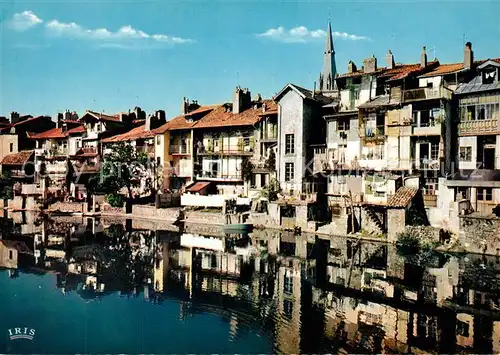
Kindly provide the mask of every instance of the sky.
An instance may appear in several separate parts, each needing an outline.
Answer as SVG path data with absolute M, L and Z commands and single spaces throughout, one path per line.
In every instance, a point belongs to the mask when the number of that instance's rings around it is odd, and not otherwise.
M 312 89 L 321 71 L 327 23 L 331 19 L 338 73 L 346 72 L 349 59 L 361 67 L 363 59 L 375 55 L 380 65 L 385 65 L 385 54 L 390 48 L 397 62 L 414 63 L 419 61 L 422 46 L 426 46 L 429 59 L 436 57 L 443 63 L 462 61 L 464 40 L 472 42 L 475 59 L 500 57 L 500 0 L 482 1 L 376 1 L 286 1 L 184 0 L 170 1 L 148 0 L 139 1 L 121 0 L 43 0 L 38 1 L 0 0 L 0 115 L 7 116 L 12 111 L 35 115 L 47 114 L 53 116 L 67 109 L 81 114 L 87 109 L 109 113 L 123 112 L 138 106 L 149 112 L 163 108 L 171 119 L 179 114 L 183 96 L 205 105 L 231 101 L 236 85 L 251 89 L 252 96 L 260 95 L 269 99 L 290 82 Z

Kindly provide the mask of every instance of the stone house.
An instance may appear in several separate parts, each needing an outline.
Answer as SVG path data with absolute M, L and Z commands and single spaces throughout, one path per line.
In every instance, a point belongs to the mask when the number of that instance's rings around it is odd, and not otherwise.
M 33 183 L 35 174 L 34 167 L 34 150 L 26 150 L 15 153 L 9 154 L 3 157 L 2 161 L 0 162 L 2 174 L 10 174 L 13 179 L 18 182 L 25 183 Z
M 248 195 L 250 182 L 253 178 L 255 165 L 261 160 L 261 150 L 264 145 L 261 141 L 260 122 L 273 115 L 276 109 L 272 100 L 264 100 L 259 97 L 252 101 L 249 90 L 237 87 L 234 94 L 233 102 L 218 105 L 200 106 L 196 102 L 190 103 L 184 100 L 183 114 L 174 118 L 156 130 L 157 135 L 156 139 L 159 146 L 157 157 L 164 162 L 165 172 L 169 175 L 164 177 L 164 189 L 178 189 L 193 181 L 206 181 L 214 184 L 219 193 L 225 195 Z M 250 176 L 244 176 L 243 172 L 245 164 L 253 168 L 246 173 Z M 264 178 L 264 182 L 268 184 L 269 178 Z
M 30 115 L 21 116 L 16 112 L 12 112 L 10 116 L 10 121 L 3 121 L 0 125 L 0 160 L 8 154 L 15 153 L 25 150 L 31 150 L 35 148 L 35 142 L 28 138 L 28 133 L 39 133 L 55 127 L 55 124 L 49 116 L 42 116 L 34 117 Z
M 146 193 L 148 188 L 151 187 L 157 190 L 162 188 L 163 184 L 163 173 L 161 169 L 161 162 L 155 159 L 156 155 L 155 151 L 156 147 L 156 129 L 165 124 L 165 112 L 160 110 L 146 117 L 144 123 L 130 130 L 124 133 L 105 138 L 101 140 L 103 155 L 104 156 L 112 151 L 114 144 L 121 142 L 132 145 L 136 151 L 141 152 L 147 155 L 149 159 L 149 165 L 144 167 L 144 173 L 138 182 L 139 187 L 137 191 L 139 195 Z

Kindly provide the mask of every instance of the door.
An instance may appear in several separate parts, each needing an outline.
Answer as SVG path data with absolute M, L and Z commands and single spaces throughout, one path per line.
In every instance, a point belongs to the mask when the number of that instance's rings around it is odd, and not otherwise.
M 419 158 L 420 168 L 425 168 L 428 163 L 428 161 L 430 154 L 430 144 L 428 143 L 421 143 L 419 146 L 420 150 L 419 154 Z
M 484 148 L 483 161 L 483 169 L 494 169 L 495 167 L 495 148 L 493 147 L 486 147 Z

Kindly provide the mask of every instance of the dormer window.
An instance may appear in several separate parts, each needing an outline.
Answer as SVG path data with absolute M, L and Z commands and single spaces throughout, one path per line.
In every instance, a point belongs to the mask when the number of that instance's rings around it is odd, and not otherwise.
M 497 70 L 495 69 L 491 69 L 487 70 L 484 70 L 483 72 L 482 83 L 485 84 L 491 84 L 496 82 L 497 78 Z

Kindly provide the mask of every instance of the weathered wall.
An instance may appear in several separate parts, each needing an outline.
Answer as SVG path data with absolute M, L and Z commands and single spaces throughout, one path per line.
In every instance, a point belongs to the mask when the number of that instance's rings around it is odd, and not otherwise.
M 225 224 L 225 216 L 221 213 L 202 212 L 194 211 L 187 211 L 185 214 L 185 221 L 188 222 L 195 223 L 220 224 L 221 225 Z
M 286 185 L 297 184 L 301 185 L 303 173 L 303 161 L 305 153 L 303 145 L 303 100 L 295 91 L 290 90 L 279 100 L 279 111 L 278 124 L 279 138 L 278 136 L 279 148 L 278 153 L 276 157 L 277 161 L 278 174 L 277 176 L 282 187 Z M 295 149 L 294 154 L 285 155 L 286 140 L 285 137 L 288 134 L 294 134 Z M 288 162 L 294 163 L 294 178 L 292 182 L 285 183 L 285 163 Z
M 460 227 L 459 240 L 461 245 L 469 252 L 481 253 L 493 255 L 500 255 L 500 218 L 487 218 L 464 216 L 460 218 Z
M 154 206 L 146 205 L 132 205 L 132 217 L 143 218 L 152 218 L 165 220 L 174 221 L 178 218 L 180 209 L 171 208 L 167 209 L 158 209 Z
M 406 219 L 406 213 L 405 209 L 387 209 L 387 230 L 388 240 L 391 242 L 396 242 L 398 234 L 404 231 L 405 227 Z
M 81 213 L 86 212 L 87 208 L 85 203 L 71 202 L 56 202 L 48 207 L 48 210 L 51 211 L 70 212 L 74 212 Z

